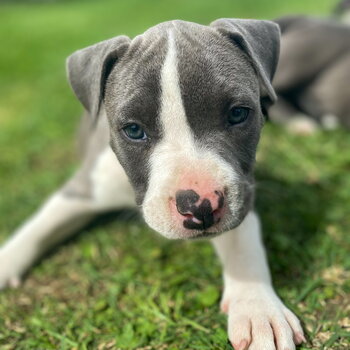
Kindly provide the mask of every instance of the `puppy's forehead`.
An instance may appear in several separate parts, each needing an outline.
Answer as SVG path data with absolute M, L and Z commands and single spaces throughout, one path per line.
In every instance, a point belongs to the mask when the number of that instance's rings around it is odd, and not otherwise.
M 247 55 L 235 44 L 212 28 L 204 26 L 191 26 L 189 32 L 186 28 L 181 26 L 181 30 L 175 32 L 177 64 L 177 71 L 183 103 L 188 121 L 196 136 L 205 135 L 207 130 L 215 128 L 230 105 L 251 107 L 253 109 L 259 109 L 259 81 L 254 69 Z
M 134 41 L 139 40 L 137 39 L 142 38 L 145 42 L 149 41 L 153 41 L 158 38 L 162 38 L 169 39 L 169 32 L 173 32 L 176 38 L 182 37 L 197 43 L 203 42 L 203 40 L 215 37 L 218 39 L 222 36 L 213 28 L 208 26 L 186 21 L 178 20 L 174 20 L 172 21 L 164 22 L 152 27 L 139 36 L 135 37 Z
M 141 78 L 149 72 L 155 72 L 157 69 L 159 73 L 165 60 L 165 57 L 169 50 L 169 40 L 175 40 L 177 51 L 177 56 L 180 58 L 182 50 L 185 55 L 181 58 L 192 58 L 191 66 L 198 55 L 197 50 L 200 49 L 202 53 L 207 50 L 215 44 L 222 47 L 224 44 L 228 49 L 230 46 L 224 38 L 214 29 L 207 26 L 194 23 L 177 20 L 175 21 L 163 22 L 149 29 L 144 33 L 135 37 L 132 41 L 128 50 L 121 60 L 119 65 L 123 66 L 122 70 L 125 78 L 129 78 L 129 82 L 133 78 Z M 205 55 L 209 55 L 208 51 Z
M 169 52 L 169 41 L 173 41 L 176 54 L 176 73 L 180 86 L 183 102 L 190 115 L 195 111 L 206 110 L 208 114 L 225 100 L 232 99 L 233 95 L 237 98 L 257 92 L 257 77 L 246 55 L 237 47 L 215 29 L 211 27 L 190 22 L 177 20 L 159 24 L 149 29 L 145 33 L 134 38 L 127 52 L 117 66 L 118 76 L 112 83 L 118 91 L 120 107 L 126 107 L 126 111 L 132 103 L 135 109 L 141 100 L 143 106 L 152 105 L 154 110 L 152 111 L 153 117 L 159 112 L 156 101 L 160 99 L 161 91 L 161 76 L 166 57 Z

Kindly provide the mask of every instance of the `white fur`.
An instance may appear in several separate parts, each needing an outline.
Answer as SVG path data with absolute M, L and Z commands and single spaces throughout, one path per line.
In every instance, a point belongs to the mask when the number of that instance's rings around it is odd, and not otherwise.
M 134 206 L 134 195 L 125 173 L 109 146 L 98 157 L 91 175 L 93 194 L 92 198 L 68 196 L 61 191 L 56 192 L 31 219 L 26 222 L 0 249 L 0 289 L 9 286 L 15 287 L 20 283 L 20 279 L 24 272 L 41 256 L 50 248 L 75 233 L 92 218 L 98 213 L 108 210 Z
M 160 117 L 163 133 L 163 139 L 155 148 L 151 157 L 149 165 L 150 171 L 149 185 L 143 204 L 144 217 L 149 226 L 169 238 L 183 238 L 195 232 L 185 232 L 176 225 L 169 209 L 169 197 L 174 197 L 177 187 L 177 181 L 183 171 L 204 174 L 210 174 L 222 187 L 227 186 L 230 190 L 229 199 L 231 210 L 236 210 L 234 198 L 236 178 L 234 169 L 217 155 L 197 143 L 188 123 L 181 95 L 177 65 L 176 40 L 174 31 L 170 30 L 168 34 L 168 50 L 161 73 L 161 108 Z
M 297 342 L 303 341 L 303 333 L 298 320 L 282 303 L 273 290 L 261 239 L 258 219 L 254 213 L 250 213 L 239 227 L 212 240 L 223 265 L 225 289 L 223 294 L 222 307 L 228 312 L 229 322 L 229 337 L 236 350 L 243 350 L 249 346 L 249 350 L 276 350 L 275 339 L 278 350 L 295 350 L 293 339 Z M 146 194 L 143 207 L 145 218 L 149 225 L 170 238 L 186 237 L 189 233 L 181 231 L 173 222 L 169 208 L 169 197 L 175 194 L 178 178 L 184 171 L 210 174 L 218 183 L 228 188 L 227 199 L 232 212 L 238 209 L 236 201 L 237 179 L 234 169 L 216 154 L 202 145 L 198 145 L 187 122 L 185 111 L 181 97 L 178 74 L 175 31 L 169 31 L 168 50 L 161 74 L 161 124 L 164 137 L 154 150 L 149 163 L 150 171 L 149 187 Z M 33 263 L 36 259 L 52 246 L 74 233 L 97 213 L 107 210 L 133 206 L 132 191 L 124 172 L 111 150 L 107 148 L 101 153 L 91 174 L 93 195 L 89 197 L 71 197 L 58 190 L 44 205 L 0 250 L 0 287 L 19 285 L 21 276 Z
M 14 235 L 0 250 L 0 289 L 8 285 L 18 284 L 21 276 L 35 261 L 39 257 L 50 247 L 68 237 L 69 233 L 75 231 L 75 228 L 86 222 L 92 213 L 92 208 L 90 203 L 84 200 L 78 199 L 67 198 L 60 193 L 56 193 L 48 200 L 40 210 L 17 231 Z
M 350 10 L 347 10 L 341 17 L 341 22 L 345 24 L 350 25 Z
M 287 124 L 287 129 L 292 133 L 302 135 L 310 135 L 315 133 L 319 128 L 317 122 L 310 117 L 306 115 L 302 114 L 297 114 L 290 119 Z
M 100 155 L 92 172 L 91 177 L 93 184 L 93 195 L 96 207 L 103 209 L 113 209 L 123 207 L 134 207 L 135 205 L 133 190 L 129 182 L 124 170 L 118 161 L 115 155 L 110 147 L 107 147 Z
M 321 117 L 321 122 L 323 127 L 327 130 L 333 130 L 338 128 L 339 126 L 339 119 L 336 115 L 330 114 L 326 114 Z
M 260 226 L 257 216 L 251 211 L 239 227 L 212 240 L 215 248 L 223 264 L 224 290 L 222 301 L 222 309 L 228 313 L 228 332 L 231 342 L 235 345 L 235 349 L 245 349 L 244 344 L 249 345 L 249 350 L 276 349 L 274 341 L 276 338 L 277 350 L 295 349 L 293 338 L 299 343 L 304 339 L 303 331 L 298 320 L 294 314 L 286 308 L 274 292 L 260 235 Z

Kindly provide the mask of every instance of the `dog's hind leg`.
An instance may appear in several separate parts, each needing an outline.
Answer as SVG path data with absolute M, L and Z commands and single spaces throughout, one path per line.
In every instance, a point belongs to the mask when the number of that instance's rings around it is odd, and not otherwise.
M 123 169 L 108 145 L 108 141 L 100 142 L 96 139 L 98 135 L 93 135 L 89 147 L 93 147 L 95 152 L 88 150 L 81 168 L 76 173 L 63 187 L 53 194 L 35 214 L 0 248 L 0 289 L 7 286 L 14 287 L 18 285 L 23 274 L 46 252 L 55 245 L 63 241 L 75 233 L 97 215 L 104 212 L 134 206 L 133 193 Z M 97 150 L 93 140 L 98 144 Z

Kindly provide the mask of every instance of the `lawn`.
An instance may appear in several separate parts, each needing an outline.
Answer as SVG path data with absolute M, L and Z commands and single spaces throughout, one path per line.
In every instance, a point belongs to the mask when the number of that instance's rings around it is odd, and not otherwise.
M 102 217 L 37 265 L 30 273 L 20 289 L 0 292 L 0 349 L 163 349 L 226 349 L 226 317 L 219 312 L 218 305 L 222 288 L 220 267 L 210 244 L 206 242 L 174 242 L 163 239 L 146 227 L 137 213 L 121 213 Z M 77 164 L 74 137 L 81 110 L 65 79 L 64 60 L 74 50 L 119 34 L 135 35 L 161 21 L 177 18 L 206 23 L 220 17 L 272 18 L 289 13 L 329 14 L 336 0 L 257 1 L 247 0 L 189 0 L 67 1 L 8 2 L 0 4 L 0 242 L 4 241 L 17 226 L 34 211 L 47 196 L 73 172 Z M 350 135 L 347 131 L 322 132 L 306 137 L 290 135 L 278 126 L 266 125 L 258 153 L 257 176 L 257 209 L 261 216 L 273 279 L 278 293 L 290 308 L 302 318 L 309 341 L 299 349 L 350 349 L 350 214 Z

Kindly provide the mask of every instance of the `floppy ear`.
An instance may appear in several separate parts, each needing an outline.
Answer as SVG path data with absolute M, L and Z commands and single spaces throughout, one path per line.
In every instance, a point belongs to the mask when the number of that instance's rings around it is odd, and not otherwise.
M 261 101 L 264 114 L 269 105 L 275 102 L 277 98 L 271 83 L 278 63 L 280 43 L 280 31 L 279 26 L 275 23 L 270 21 L 260 20 L 234 19 L 220 19 L 209 24 L 230 40 L 236 43 L 249 57 L 253 66 L 257 73 L 260 81 L 261 89 Z
M 119 36 L 96 44 L 75 52 L 67 58 L 66 66 L 69 82 L 76 96 L 93 118 L 96 119 L 99 112 L 101 102 L 103 98 L 106 80 L 114 65 L 126 51 L 129 46 L 130 40 L 127 36 Z

